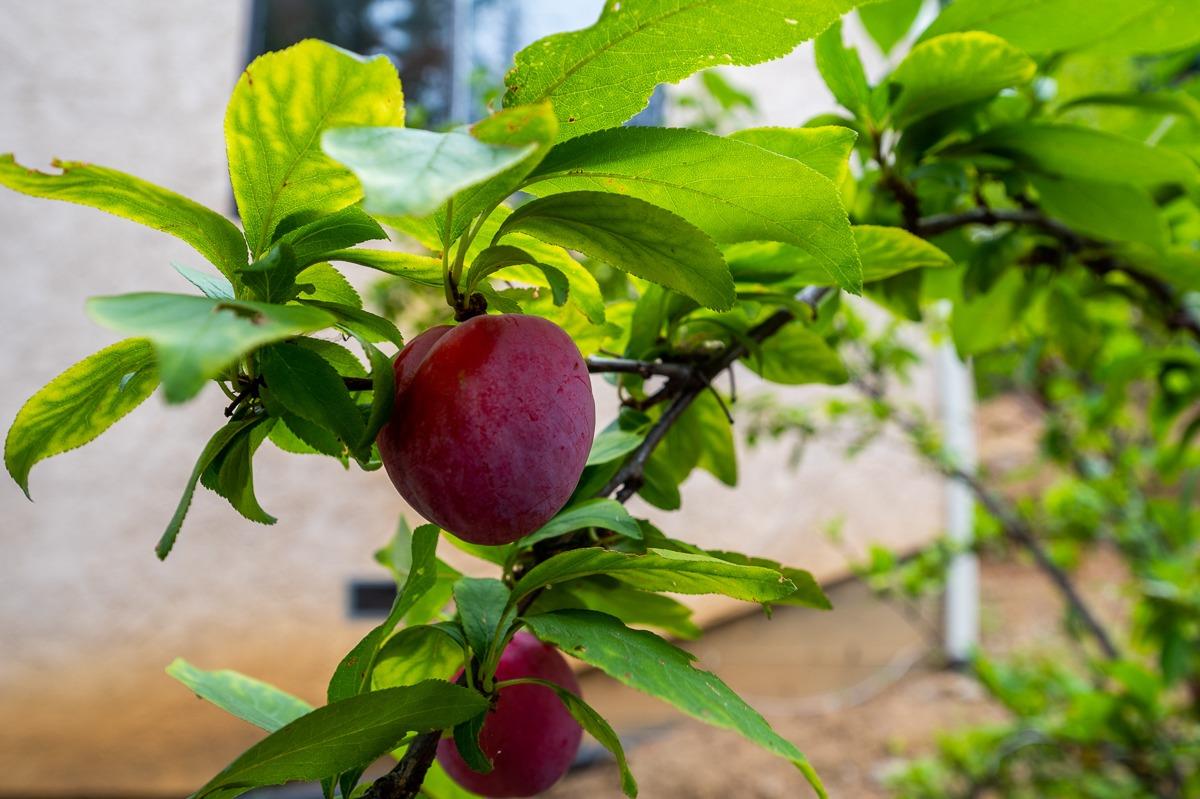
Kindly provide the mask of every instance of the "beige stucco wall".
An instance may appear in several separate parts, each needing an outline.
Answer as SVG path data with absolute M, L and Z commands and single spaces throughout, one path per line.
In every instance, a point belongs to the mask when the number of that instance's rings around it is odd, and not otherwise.
M 8 478 L 0 479 L 0 793 L 53 792 L 179 795 L 193 788 L 259 735 L 198 701 L 161 672 L 174 657 L 183 656 L 202 666 L 236 668 L 319 702 L 327 674 L 370 623 L 346 619 L 346 584 L 354 576 L 379 576 L 369 556 L 390 534 L 403 505 L 381 473 L 344 472 L 330 460 L 286 456 L 266 447 L 259 462 L 258 496 L 282 521 L 272 528 L 247 523 L 211 493 L 199 491 L 179 543 L 167 563 L 157 562 L 151 549 L 204 442 L 221 421 L 222 395 L 211 389 L 188 407 L 168 408 L 156 396 L 97 442 L 34 468 L 31 504 Z M 22 162 L 44 167 L 53 156 L 91 161 L 135 173 L 221 209 L 230 206 L 221 135 L 223 105 L 243 58 L 248 3 L 237 0 L 113 0 L 100 4 L 78 0 L 0 0 L 0 151 L 15 151 Z M 85 297 L 139 290 L 189 290 L 168 266 L 172 260 L 199 266 L 200 258 L 174 239 L 91 210 L 0 193 L 0 331 L 0 417 L 7 426 L 26 397 L 65 367 L 116 339 L 82 314 Z M 848 536 L 911 543 L 936 531 L 940 518 L 939 489 L 898 446 L 883 446 L 846 468 L 829 448 L 813 448 L 798 473 L 787 471 L 785 448 L 766 448 L 745 459 L 743 488 L 736 495 L 701 473 L 687 487 L 689 511 L 659 521 L 682 538 L 778 554 L 829 576 L 842 567 L 818 531 L 831 517 L 845 517 Z M 799 122 L 798 107 L 820 97 L 807 53 L 762 72 L 787 78 L 770 89 L 771 122 Z M 930 382 L 922 377 L 914 392 L 930 403 Z

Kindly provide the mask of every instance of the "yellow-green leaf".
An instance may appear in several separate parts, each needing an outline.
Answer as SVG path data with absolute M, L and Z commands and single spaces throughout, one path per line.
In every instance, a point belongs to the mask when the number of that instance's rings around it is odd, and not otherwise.
M 299 211 L 334 212 L 357 201 L 362 193 L 355 176 L 320 151 L 320 136 L 325 130 L 336 127 L 404 125 L 403 98 L 396 69 L 385 56 L 364 58 L 316 40 L 306 40 L 284 50 L 263 55 L 248 66 L 235 87 L 225 118 L 225 134 L 233 189 L 251 251 L 256 258 L 265 252 L 278 223 Z
M 126 339 L 88 357 L 63 372 L 32 396 L 20 409 L 6 438 L 4 456 L 9 473 L 27 495 L 29 471 L 36 462 L 86 444 L 97 437 L 148 397 L 159 384 L 153 350 L 146 339 Z
M 221 214 L 180 195 L 119 171 L 80 162 L 53 161 L 53 165 L 61 170 L 60 174 L 47 173 L 27 168 L 17 163 L 11 153 L 0 156 L 0 185 L 30 196 L 61 200 L 95 208 L 175 236 L 188 243 L 232 281 L 235 270 L 247 264 L 246 243 L 237 227 Z

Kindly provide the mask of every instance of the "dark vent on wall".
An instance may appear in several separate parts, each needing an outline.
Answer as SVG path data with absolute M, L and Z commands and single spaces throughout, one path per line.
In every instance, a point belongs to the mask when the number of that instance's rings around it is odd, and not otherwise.
M 395 583 L 390 581 L 364 580 L 355 580 L 350 583 L 349 590 L 349 616 L 353 618 L 381 618 L 386 616 L 391 608 L 397 593 Z

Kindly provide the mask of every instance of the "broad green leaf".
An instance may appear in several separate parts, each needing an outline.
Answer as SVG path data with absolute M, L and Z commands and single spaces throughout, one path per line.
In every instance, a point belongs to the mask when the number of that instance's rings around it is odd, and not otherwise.
M 423 130 L 391 127 L 355 127 L 328 131 L 322 138 L 322 148 L 334 159 L 348 167 L 361 182 L 364 194 L 363 207 L 372 214 L 396 216 L 429 214 L 457 193 L 506 171 L 521 162 L 537 148 L 534 144 L 517 147 L 487 144 L 476 138 L 465 128 L 442 133 Z
M 529 613 L 541 613 L 564 608 L 581 608 L 605 612 L 618 618 L 627 625 L 655 628 L 672 636 L 688 640 L 699 638 L 703 630 L 692 620 L 692 608 L 666 595 L 638 590 L 601 574 L 550 587 L 541 593 L 529 609 Z
M 378 653 L 372 675 L 372 690 L 414 684 L 427 679 L 437 679 L 450 680 L 463 667 L 464 657 L 463 648 L 445 633 L 436 627 L 424 625 L 403 628 L 385 642 Z
M 864 283 L 873 283 L 913 269 L 951 267 L 954 262 L 937 247 L 902 229 L 888 226 L 855 225 L 853 231 L 862 265 Z M 775 242 L 752 242 L 733 245 L 725 250 L 726 259 L 737 281 L 769 283 L 784 282 L 795 288 L 810 285 L 833 285 L 828 276 L 812 258 L 797 248 Z
M 356 202 L 362 194 L 358 181 L 349 172 L 320 151 L 320 136 L 327 129 L 348 126 L 403 125 L 404 119 L 403 98 L 396 69 L 385 55 L 364 58 L 316 40 L 304 40 L 289 48 L 260 56 L 247 67 L 238 81 L 226 111 L 225 132 L 231 180 L 250 250 L 256 258 L 268 249 L 277 226 L 283 219 L 301 212 L 332 213 Z
M 273 732 L 314 710 L 310 704 L 273 686 L 231 670 L 206 671 L 197 668 L 181 658 L 177 658 L 166 669 L 167 674 L 180 682 L 197 695 L 229 713 L 268 732 Z
M 506 585 L 497 579 L 463 577 L 454 585 L 453 594 L 459 617 L 468 641 L 477 659 L 484 662 L 489 658 L 507 607 L 510 593 Z
M 752 742 L 796 765 L 821 797 L 827 796 L 819 778 L 802 753 L 792 744 L 775 733 L 764 719 L 717 677 L 692 666 L 693 656 L 649 632 L 630 629 L 611 616 L 591 611 L 565 610 L 523 618 L 537 637 L 598 668 L 622 683 L 663 700 L 692 717 L 711 725 L 736 732 Z
M 136 293 L 117 296 L 93 298 L 87 304 L 88 312 L 99 324 L 120 332 L 149 339 L 153 346 L 167 402 L 182 402 L 195 395 L 209 379 L 217 378 L 246 354 L 265 344 L 332 326 L 337 320 L 331 315 L 315 308 L 271 305 L 244 301 L 215 300 L 211 298 L 162 293 Z
M 387 234 L 377 222 L 358 207 L 350 206 L 330 215 L 324 216 L 291 231 L 278 238 L 275 244 L 286 243 L 290 246 L 300 267 L 306 267 L 325 259 L 329 253 L 352 247 L 365 241 L 387 239 Z
M 235 298 L 235 291 L 233 285 L 225 277 L 211 274 L 176 263 L 172 263 L 172 268 L 206 296 L 213 299 L 226 300 Z
M 536 531 L 522 538 L 517 545 L 521 547 L 526 547 L 538 542 L 581 529 L 593 527 L 609 530 L 634 539 L 641 539 L 641 528 L 621 502 L 605 498 L 593 498 L 569 506 L 560 511 L 548 522 Z
M 145 400 L 159 383 L 152 347 L 145 339 L 126 339 L 89 356 L 58 375 L 26 401 L 17 414 L 5 440 L 4 457 L 7 470 L 28 498 L 28 476 L 33 465 L 39 461 L 84 445 L 97 437 Z
M 727 486 L 735 486 L 738 481 L 738 467 L 732 426 L 714 390 L 704 392 L 695 399 L 684 414 L 685 419 L 681 419 L 686 425 L 682 432 L 691 431 L 698 443 L 699 453 L 696 465 L 710 473 Z
M 328 255 L 329 260 L 349 262 L 364 266 L 431 287 L 441 287 L 443 283 L 443 265 L 440 259 L 411 253 L 365 248 L 336 251 Z
M 391 416 L 395 397 L 395 379 L 392 361 L 368 340 L 359 336 L 358 340 L 371 365 L 372 391 L 372 405 L 363 435 L 358 445 L 360 449 L 369 450 L 379 431 L 387 422 Z
M 262 417 L 251 417 L 233 419 L 215 433 L 202 451 L 186 484 L 175 511 L 156 547 L 156 554 L 161 559 L 165 559 L 173 547 L 201 476 L 237 436 L 263 421 Z
M 433 218 L 441 241 L 453 242 L 463 234 L 477 217 L 492 210 L 516 190 L 524 179 L 547 153 L 557 137 L 558 121 L 550 104 L 544 102 L 531 105 L 507 108 L 474 124 L 470 130 L 475 138 L 488 145 L 519 148 L 533 147 L 526 155 L 507 169 L 482 183 L 463 190 L 454 197 L 452 224 L 447 228 L 446 207 L 440 208 Z
M 874 282 L 916 269 L 931 268 L 946 268 L 954 266 L 952 259 L 936 246 L 900 228 L 886 226 L 856 225 L 854 232 L 863 266 L 864 282 Z
M 310 266 L 303 270 L 296 276 L 295 281 L 299 287 L 299 295 L 305 299 L 329 302 L 362 309 L 362 298 L 345 277 L 330 264 L 322 262 Z
M 265 380 L 264 397 L 269 411 L 276 402 L 291 413 L 332 431 L 354 452 L 361 451 L 365 433 L 364 421 L 341 376 L 331 364 L 311 350 L 285 343 L 260 350 L 258 358 L 262 376 Z
M 994 129 L 964 144 L 951 147 L 943 152 L 950 154 L 991 153 L 1014 159 L 1020 165 L 1045 175 L 1109 183 L 1125 183 L 1137 186 L 1150 186 L 1172 183 L 1196 183 L 1200 176 L 1197 165 L 1185 156 L 1169 150 L 1153 147 L 1136 140 L 1087 128 L 1065 125 L 1023 123 Z
M 580 725 L 583 729 L 612 754 L 617 762 L 621 777 L 622 792 L 629 797 L 635 797 L 639 794 L 637 784 L 629 768 L 619 737 L 605 719 L 575 693 L 553 682 L 536 678 L 524 678 L 512 682 L 539 685 L 553 690 L 570 714 Z
M 793 323 L 785 326 L 777 333 L 764 341 L 758 352 L 743 359 L 747 366 L 767 380 L 786 385 L 814 383 L 842 384 L 849 378 L 846 369 L 836 352 L 832 350 L 819 334 L 799 323 Z
M 52 165 L 62 171 L 58 174 L 46 173 L 27 168 L 17 163 L 12 154 L 0 154 L 0 185 L 30 196 L 56 199 L 92 207 L 176 236 L 190 245 L 232 281 L 236 270 L 247 263 L 246 243 L 237 227 L 222 215 L 180 195 L 119 171 L 80 162 L 53 161 Z
M 390 688 L 355 696 L 317 709 L 283 727 L 246 751 L 193 795 L 194 799 L 210 796 L 234 796 L 254 788 L 300 780 L 320 780 L 353 768 L 385 754 L 409 732 L 421 732 L 446 728 L 486 710 L 488 701 L 476 692 L 445 682 L 431 680 L 412 686 Z
M 530 569 L 518 582 L 511 593 L 513 602 L 541 587 L 591 575 L 605 574 L 642 590 L 693 594 L 716 593 L 747 601 L 762 602 L 789 596 L 796 588 L 778 572 L 766 568 L 741 566 L 707 556 L 656 549 L 649 550 L 644 554 L 630 554 L 598 548 L 583 548 L 560 553 Z
M 232 507 L 247 519 L 261 524 L 272 525 L 278 520 L 265 511 L 259 503 L 254 490 L 252 461 L 254 453 L 274 422 L 269 421 L 239 432 L 217 456 L 201 476 L 201 484 L 229 501 Z
M 336 318 L 337 325 L 373 343 L 388 341 L 401 350 L 404 346 L 403 338 L 393 322 L 388 319 L 356 307 L 340 303 L 312 300 L 301 298 L 300 304 L 324 311 Z
M 288 243 L 281 242 L 271 247 L 264 256 L 238 271 L 242 281 L 253 293 L 253 299 L 266 303 L 281 304 L 293 298 L 297 292 L 295 278 L 301 267 Z
M 984 31 L 1000 36 L 1025 51 L 1036 54 L 1090 48 L 1101 50 L 1108 55 L 1119 56 L 1175 50 L 1200 42 L 1200 15 L 1195 14 L 1194 0 L 1039 0 L 954 0 L 921 36 L 922 40 L 954 31 Z
M 733 284 L 720 251 L 704 232 L 672 212 L 632 197 L 593 191 L 578 191 L 551 195 L 528 203 L 515 210 L 501 225 L 493 240 L 498 240 L 511 232 L 522 232 L 546 242 L 574 250 L 650 281 L 664 285 L 719 311 L 731 307 L 734 300 Z
M 1126 185 L 1079 180 L 1056 180 L 1048 177 L 1034 176 L 1032 182 L 1037 191 L 1040 204 L 1049 215 L 1086 234 L 1108 240 L 1137 242 L 1161 249 L 1165 246 L 1166 230 L 1153 199 L 1145 189 Z
M 858 135 L 854 130 L 839 126 L 819 126 L 800 128 L 766 127 L 745 129 L 731 134 L 728 138 L 745 142 L 799 161 L 824 175 L 837 184 L 848 174 L 848 161 Z
M 840 19 L 817 38 L 815 44 L 815 60 L 822 78 L 838 103 L 859 118 L 868 117 L 871 92 L 864 69 L 857 51 L 844 45 Z
M 458 753 L 471 770 L 483 774 L 490 773 L 493 769 L 493 763 L 483 751 L 479 742 L 479 736 L 482 730 L 487 714 L 482 713 L 453 727 L 452 736 Z
M 863 26 L 885 55 L 891 52 L 911 29 L 924 3 L 924 0 L 885 0 L 878 2 L 865 4 L 856 9 Z
M 811 573 L 807 571 L 785 566 L 778 562 L 759 557 L 751 557 L 740 553 L 715 550 L 706 550 L 707 555 L 742 565 L 757 566 L 774 570 L 782 574 L 796 586 L 796 592 L 782 599 L 774 600 L 770 604 L 800 606 L 831 610 L 832 604 Z
M 552 292 L 555 305 L 563 305 L 569 295 L 569 284 L 565 275 L 556 268 L 539 262 L 533 255 L 522 249 L 508 245 L 494 245 L 482 250 L 472 263 L 463 281 L 463 290 L 468 293 L 473 291 L 480 282 L 500 271 L 512 267 L 524 265 L 532 266 L 542 273 Z
M 631 452 L 641 444 L 646 436 L 619 429 L 613 429 L 602 432 L 594 441 L 587 460 L 586 466 L 611 462 Z
M 514 68 L 507 74 L 504 106 L 551 101 L 560 123 L 559 140 L 619 125 L 636 115 L 646 104 L 657 84 L 676 82 L 696 72 L 723 65 L 751 65 L 780 57 L 819 33 L 856 4 L 854 0 L 770 0 L 766 3 L 740 0 L 607 0 L 598 22 L 586 29 L 547 36 L 516 54 Z
M 861 289 L 861 272 L 848 220 L 836 186 L 827 177 L 795 160 L 749 144 L 687 129 L 623 128 L 588 135 L 556 146 L 532 175 L 527 189 L 537 195 L 580 190 L 603 190 L 632 196 L 672 210 L 722 243 L 753 240 L 782 241 L 795 244 L 816 257 L 843 288 L 855 293 Z
M 891 104 L 892 119 L 897 127 L 904 128 L 921 119 L 949 108 L 989 98 L 1003 89 L 1028 83 L 1036 73 L 1036 65 L 1031 58 L 1004 40 L 988 33 L 969 32 L 948 34 L 927 40 L 916 46 L 896 68 L 889 79 L 894 98 Z
M 386 620 L 368 633 L 340 662 L 329 683 L 327 695 L 331 703 L 368 691 L 371 683 L 371 674 L 381 646 L 409 610 L 437 581 L 436 547 L 440 529 L 433 525 L 423 525 L 412 532 L 411 566 Z
M 1076 108 L 1092 106 L 1116 107 L 1143 110 L 1154 113 L 1179 115 L 1189 119 L 1193 122 L 1200 124 L 1200 100 L 1182 91 L 1163 91 L 1159 92 L 1103 92 L 1083 95 L 1075 97 L 1057 107 L 1056 112 L 1060 114 Z

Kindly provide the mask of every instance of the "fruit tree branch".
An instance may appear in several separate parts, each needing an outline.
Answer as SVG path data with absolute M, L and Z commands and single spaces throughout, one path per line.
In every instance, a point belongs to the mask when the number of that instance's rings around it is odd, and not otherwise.
M 613 358 L 589 358 L 589 372 L 615 372 L 666 376 L 669 380 L 662 390 L 674 399 L 653 426 L 641 444 L 627 459 L 612 480 L 598 494 L 604 497 L 618 490 L 617 500 L 626 502 L 641 484 L 643 469 L 652 452 L 699 394 L 709 388 L 711 380 L 750 352 L 745 340 L 762 342 L 798 317 L 792 309 L 780 308 L 749 331 L 746 338 L 731 344 L 706 361 L 693 365 L 635 361 Z M 431 731 L 417 736 L 395 768 L 372 783 L 361 799 L 414 799 L 418 794 L 426 774 L 434 759 L 442 731 Z M 834 290 L 829 287 L 808 287 L 796 297 L 815 312 L 818 304 Z M 348 387 L 361 378 L 346 378 Z M 560 550 L 547 550 L 547 557 Z

